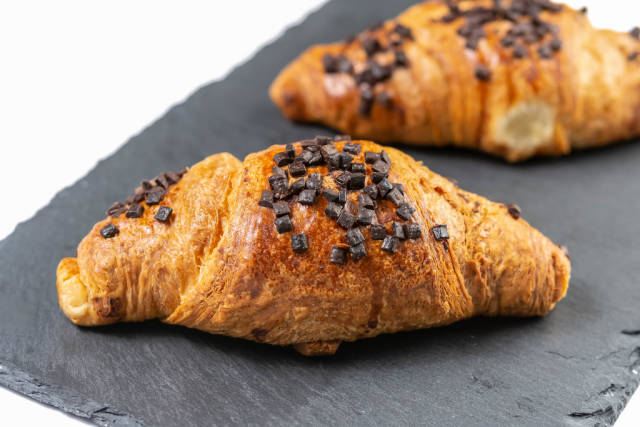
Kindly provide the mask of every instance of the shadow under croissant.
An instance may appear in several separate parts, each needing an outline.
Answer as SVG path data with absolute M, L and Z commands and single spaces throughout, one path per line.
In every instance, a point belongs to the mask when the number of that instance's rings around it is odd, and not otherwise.
M 214 350 L 231 357 L 252 361 L 278 360 L 287 363 L 316 365 L 319 361 L 324 364 L 338 366 L 345 363 L 356 362 L 360 363 L 373 360 L 395 361 L 415 352 L 425 353 L 425 361 L 429 356 L 429 350 L 446 342 L 446 344 L 482 341 L 493 335 L 509 333 L 527 334 L 527 330 L 545 321 L 544 318 L 474 317 L 446 326 L 419 330 L 398 332 L 355 341 L 341 343 L 335 355 L 323 357 L 307 357 L 298 353 L 290 346 L 281 346 L 265 344 L 221 335 L 215 335 L 197 330 L 175 325 L 168 325 L 155 320 L 138 323 L 124 323 L 87 328 L 80 327 L 83 333 L 109 335 L 109 339 L 136 340 L 162 339 L 164 343 L 175 341 L 178 346 L 180 341 L 185 340 L 195 347 Z

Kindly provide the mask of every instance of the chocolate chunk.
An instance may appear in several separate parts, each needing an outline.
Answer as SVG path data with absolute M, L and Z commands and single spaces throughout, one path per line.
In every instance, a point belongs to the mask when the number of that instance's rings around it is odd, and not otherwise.
M 286 202 L 280 201 L 278 202 L 274 202 L 272 206 L 273 206 L 273 210 L 276 217 L 278 217 L 286 215 L 290 215 L 291 211 L 290 212 L 289 204 Z
M 115 202 L 106 212 L 106 216 L 111 216 L 112 218 L 116 218 L 118 217 L 127 210 L 127 208 L 123 203 L 119 202 Z
M 166 190 L 169 189 L 170 184 L 169 183 L 165 175 L 166 174 L 159 174 L 154 180 L 156 183 L 158 185 L 164 189 Z
M 261 197 L 258 203 L 259 205 L 267 208 L 271 208 L 273 207 L 274 197 L 272 192 L 268 190 L 263 190 L 265 191 L 262 191 Z
M 377 161 L 371 166 L 371 167 L 374 172 L 387 173 L 388 173 L 389 169 L 390 169 L 390 165 L 381 159 Z
M 372 225 L 370 228 L 370 235 L 371 239 L 376 240 L 382 240 L 387 236 L 385 226 L 381 225 Z
M 441 18 L 441 21 L 445 23 L 450 23 L 456 20 L 459 16 L 451 13 L 448 13 Z
M 521 216 L 521 208 L 516 204 L 512 204 L 509 204 L 507 208 L 510 215 L 515 219 L 519 219 Z
M 374 99 L 374 95 L 370 85 L 366 84 L 360 85 L 360 100 L 359 113 L 364 116 L 368 116 L 370 114 Z
M 588 9 L 585 5 L 584 7 L 583 7 L 579 10 L 582 14 L 586 14 L 588 13 Z
M 347 171 L 345 171 L 335 178 L 336 183 L 343 187 L 348 187 L 349 183 L 351 179 L 351 173 Z
M 329 144 L 321 146 L 320 152 L 324 159 L 325 159 L 328 163 L 331 156 L 338 154 L 338 150 L 335 146 L 331 144 Z
M 274 221 L 274 223 L 276 227 L 277 232 L 281 234 L 288 232 L 289 232 L 293 229 L 291 221 L 289 215 L 285 216 L 277 217 Z
M 314 190 L 306 189 L 302 191 L 298 197 L 298 202 L 305 205 L 310 205 L 314 204 L 316 195 L 316 191 Z
M 276 191 L 273 193 L 275 201 L 276 200 L 282 200 L 286 199 L 292 195 L 292 193 L 289 188 L 288 188 L 284 190 L 280 190 Z
M 523 46 L 519 44 L 517 45 L 516 45 L 513 51 L 513 54 L 515 58 L 520 59 L 524 58 L 528 56 L 528 50 Z
M 281 175 L 287 178 L 288 178 L 288 171 L 277 166 L 273 166 L 272 169 L 272 174 L 275 175 Z
M 339 154 L 340 168 L 345 170 L 349 169 L 350 165 L 354 158 L 352 155 L 344 152 L 343 152 Z
M 343 147 L 343 151 L 354 155 L 358 155 L 360 152 L 362 148 L 361 144 L 357 143 L 350 142 L 346 142 Z
M 399 245 L 399 240 L 397 237 L 391 236 L 386 236 L 384 239 L 383 243 L 381 245 L 381 249 L 393 254 L 397 251 L 398 243 Z
M 370 67 L 369 69 L 371 76 L 372 81 L 370 83 L 374 85 L 384 81 L 391 77 L 392 71 L 392 67 L 388 65 L 381 65 L 375 61 L 371 61 L 369 65 Z
M 305 187 L 305 182 L 304 178 L 299 178 L 291 183 L 289 187 L 289 193 L 292 194 L 299 194 Z
M 109 223 L 100 230 L 102 237 L 106 239 L 114 237 L 119 233 L 119 229 L 113 224 Z
M 313 158 L 313 154 L 312 152 L 308 150 L 304 150 L 297 156 L 295 160 L 296 162 L 300 162 L 306 165 L 308 165 L 312 158 Z
M 337 264 L 344 265 L 347 261 L 347 249 L 340 247 L 336 246 L 332 246 L 330 254 L 330 262 Z
M 382 47 L 377 39 L 367 37 L 369 38 L 365 38 L 362 42 L 362 46 L 368 56 L 370 57 L 374 55 L 378 52 L 382 50 Z
M 306 173 L 306 167 L 303 162 L 299 161 L 294 161 L 289 167 L 289 174 L 293 177 L 300 177 L 305 175 Z
M 415 209 L 407 203 L 403 203 L 396 209 L 396 213 L 401 219 L 405 220 L 409 220 L 415 211 Z
M 365 153 L 365 162 L 370 164 L 374 163 L 378 160 L 380 159 L 380 153 L 372 152 L 368 151 L 366 152 Z
M 343 205 L 346 203 L 347 197 L 347 193 L 346 189 L 343 189 L 338 192 L 338 199 L 337 203 Z
M 378 187 L 373 184 L 369 184 L 371 185 L 367 185 L 364 189 L 364 191 L 372 200 L 376 200 L 378 197 Z
M 346 239 L 348 243 L 350 246 L 354 246 L 359 244 L 365 241 L 365 238 L 359 228 L 354 228 L 346 232 Z
M 358 190 L 363 189 L 365 185 L 366 175 L 363 173 L 351 173 L 351 178 L 348 185 L 349 189 L 354 190 Z
M 337 142 L 338 141 L 349 141 L 352 139 L 350 135 L 335 135 L 333 139 L 333 140 Z
M 383 178 L 377 185 L 380 197 L 383 198 L 392 190 L 393 190 L 393 185 L 387 178 Z
M 343 209 L 340 214 L 337 220 L 338 224 L 342 227 L 346 229 L 348 229 L 352 228 L 355 223 L 356 220 L 355 216 L 350 213 L 345 209 Z
M 288 181 L 286 177 L 282 175 L 278 174 L 274 175 L 269 176 L 268 181 L 272 190 L 277 191 L 283 191 L 287 189 L 288 187 Z
M 155 205 L 159 203 L 163 198 L 165 194 L 164 190 L 160 187 L 155 187 L 147 192 L 146 195 L 145 202 L 149 205 Z
M 631 52 L 633 53 L 629 54 L 628 59 L 630 61 L 634 61 L 639 56 L 640 52 L 636 51 L 637 52 Z
M 392 222 L 391 228 L 393 236 L 403 241 L 406 237 L 405 238 L 404 228 L 402 224 L 398 222 Z
M 549 59 L 553 56 L 553 52 L 551 47 L 548 45 L 543 45 L 538 48 L 538 55 L 543 59 Z
M 304 234 L 297 234 L 291 236 L 292 249 L 293 251 L 299 253 L 305 251 L 309 249 L 307 236 Z
M 383 149 L 380 154 L 381 158 L 381 160 L 388 164 L 389 165 L 391 165 L 391 159 L 386 151 Z
M 165 175 L 166 178 L 170 186 L 171 185 L 175 185 L 180 179 L 180 175 L 179 175 L 175 172 L 167 172 Z
M 154 217 L 157 220 L 161 222 L 167 222 L 170 220 L 172 212 L 172 208 L 165 206 L 160 206 Z
M 485 82 L 490 80 L 491 78 L 491 73 L 490 69 L 483 65 L 477 65 L 475 69 L 475 77 L 480 80 Z
M 319 135 L 317 136 L 315 136 L 314 140 L 318 145 L 323 146 L 331 143 L 331 138 L 327 136 L 323 136 Z
M 133 203 L 129 208 L 126 213 L 126 217 L 129 218 L 139 218 L 143 215 L 144 207 L 137 203 Z
M 511 34 L 508 34 L 500 40 L 501 45 L 504 47 L 509 47 L 513 46 L 515 41 L 515 37 Z
M 394 188 L 386 194 L 385 198 L 390 201 L 394 204 L 394 206 L 398 207 L 404 203 L 404 197 L 401 192 Z
M 285 152 L 287 156 L 291 159 L 295 158 L 296 154 L 296 152 L 294 144 L 290 143 L 285 145 Z
M 395 52 L 394 65 L 397 67 L 406 67 L 409 65 L 409 61 L 404 51 L 397 50 Z
M 273 157 L 273 160 L 279 168 L 287 165 L 290 164 L 293 160 L 288 156 L 286 152 L 278 152 L 280 153 L 276 153 Z
M 437 225 L 432 228 L 432 232 L 436 240 L 440 241 L 449 239 L 449 235 L 448 233 L 447 226 L 445 225 Z
M 359 208 L 374 209 L 375 205 L 373 200 L 372 199 L 369 195 L 365 193 L 360 193 L 362 194 L 358 194 L 358 204 Z
M 371 225 L 374 215 L 374 210 L 361 207 L 360 209 L 359 207 L 357 219 L 358 224 L 366 226 Z
M 332 219 L 337 220 L 342 210 L 342 206 L 338 204 L 333 202 L 329 202 L 326 206 L 324 211 L 327 216 Z
M 640 40 L 640 27 L 634 27 L 630 32 L 631 37 L 632 37 L 637 40 Z
M 412 32 L 410 28 L 401 24 L 397 24 L 392 31 L 400 35 L 400 36 L 404 38 L 411 39 L 413 38 Z
M 312 152 L 319 151 L 320 147 L 316 141 L 315 139 L 306 139 L 299 142 L 303 150 L 307 150 Z
M 338 199 L 338 192 L 327 188 L 326 188 L 324 189 L 323 190 L 323 194 L 326 199 L 330 202 L 336 202 Z
M 562 49 L 563 43 L 561 39 L 557 38 L 554 38 L 550 41 L 549 45 L 553 51 L 558 51 Z
M 306 188 L 312 190 L 314 190 L 318 192 L 322 189 L 322 178 L 323 180 L 322 174 L 318 173 L 312 173 L 307 177 L 306 182 Z
M 403 184 L 399 183 L 393 183 L 393 188 L 398 190 L 400 193 L 404 195 L 404 188 Z
M 343 73 L 349 73 L 353 72 L 353 66 L 352 64 L 347 57 L 341 54 L 336 57 L 336 64 L 335 64 L 338 72 Z
M 336 153 L 329 156 L 327 162 L 329 166 L 329 170 L 336 170 L 340 168 L 340 153 Z
M 367 255 L 365 247 L 363 243 L 353 246 L 349 246 L 349 250 L 351 254 L 351 258 L 354 260 L 358 260 L 365 257 Z
M 323 55 L 322 60 L 323 65 L 325 72 L 330 74 L 333 73 L 337 73 L 338 71 L 338 64 L 336 58 L 332 55 L 328 53 Z
M 186 167 L 180 170 L 181 171 L 176 172 L 180 177 L 184 176 L 188 171 L 189 169 Z
M 353 173 L 366 173 L 366 165 L 363 163 L 357 163 L 357 162 L 351 164 L 350 171 Z
M 313 155 L 309 161 L 309 166 L 316 166 L 320 165 L 324 163 L 324 160 L 320 152 L 314 152 Z
M 373 183 L 377 184 L 388 177 L 388 174 L 386 173 L 380 172 L 376 172 L 374 171 L 371 176 L 371 179 Z
M 141 183 L 141 187 L 145 190 L 149 190 L 153 188 L 155 185 L 155 183 L 153 181 L 149 180 L 143 180 Z
M 129 195 L 125 201 L 126 205 L 127 204 L 139 203 L 144 200 L 145 196 L 145 191 L 141 188 L 143 187 L 138 187 L 133 194 Z
M 411 240 L 417 239 L 421 237 L 421 229 L 419 225 L 414 223 L 408 223 L 404 225 L 405 233 L 407 239 L 413 239 Z
M 383 107 L 389 109 L 392 105 L 392 101 L 391 96 L 386 92 L 384 91 L 379 93 L 376 97 L 376 102 Z

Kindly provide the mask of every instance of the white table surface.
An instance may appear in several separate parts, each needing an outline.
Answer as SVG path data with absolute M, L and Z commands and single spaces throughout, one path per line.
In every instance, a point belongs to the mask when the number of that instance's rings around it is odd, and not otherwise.
M 108 156 L 129 138 L 164 113 L 170 106 L 183 100 L 199 86 L 224 77 L 234 66 L 246 60 L 264 44 L 276 38 L 287 27 L 300 21 L 308 13 L 323 4 L 325 0 L 282 0 L 189 1 L 113 0 L 106 2 L 83 0 L 35 1 L 0 1 L 0 170 L 7 185 L 3 186 L 3 198 L 7 204 L 0 209 L 0 240 L 11 233 L 17 223 L 29 219 L 61 189 L 72 184 L 94 167 L 98 160 Z M 81 425 L 80 421 L 0 387 L 0 405 L 4 425 Z M 587 6 L 594 25 L 626 31 L 640 23 L 640 5 L 634 0 L 568 0 L 573 7 Z M 636 393 L 617 422 L 616 427 L 640 426 L 640 394 Z

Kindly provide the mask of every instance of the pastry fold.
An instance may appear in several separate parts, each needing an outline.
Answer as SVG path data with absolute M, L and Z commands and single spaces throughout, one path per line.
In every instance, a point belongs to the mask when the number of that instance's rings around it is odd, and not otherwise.
M 381 241 L 369 239 L 369 230 L 364 226 L 366 257 L 337 264 L 330 261 L 332 246 L 345 246 L 345 231 L 324 213 L 328 201 L 319 195 L 311 206 L 288 201 L 293 231 L 279 234 L 274 225 L 274 211 L 258 203 L 272 173 L 274 155 L 284 152 L 285 146 L 278 145 L 247 156 L 243 163 L 227 153 L 213 155 L 190 168 L 178 183 L 171 186 L 158 206 L 141 203 L 145 210 L 140 218 L 128 218 L 125 214 L 98 222 L 78 246 L 77 257 L 62 259 L 57 270 L 57 285 L 61 310 L 75 324 L 89 326 L 154 319 L 207 331 L 277 345 L 292 345 L 303 354 L 332 354 L 340 343 L 398 331 L 434 327 L 478 315 L 493 316 L 539 316 L 547 314 L 566 293 L 570 274 L 570 260 L 559 247 L 504 206 L 463 190 L 396 149 L 386 148 L 391 164 L 387 179 L 403 185 L 404 195 L 414 208 L 411 221 L 422 229 L 420 237 L 401 241 L 393 254 L 381 249 Z M 376 202 L 376 223 L 388 226 L 394 218 L 392 202 L 381 199 Z M 353 161 L 364 163 L 365 151 L 382 153 L 382 147 L 369 141 L 357 141 L 363 148 Z M 292 251 L 292 238 L 296 234 L 306 235 L 309 248 L 303 252 Z M 162 222 L 154 218 L 162 205 L 173 209 L 170 221 Z M 323 185 L 329 186 L 330 173 L 326 164 L 308 168 L 308 172 L 326 174 Z M 433 228 L 446 224 L 449 239 L 437 240 Z M 119 233 L 107 239 L 100 233 L 109 223 L 116 227 Z M 335 142 L 338 151 L 348 143 Z M 292 145 L 300 153 L 300 142 Z
M 270 88 L 270 97 L 286 117 L 297 121 L 318 122 L 352 136 L 379 141 L 438 146 L 451 145 L 484 151 L 512 161 L 521 161 L 537 155 L 564 155 L 576 149 L 599 146 L 640 135 L 640 31 L 621 33 L 593 28 L 585 13 L 544 0 L 506 0 L 499 2 L 488 0 L 449 2 L 437 0 L 414 5 L 396 18 L 362 33 L 352 40 L 310 47 L 281 72 Z

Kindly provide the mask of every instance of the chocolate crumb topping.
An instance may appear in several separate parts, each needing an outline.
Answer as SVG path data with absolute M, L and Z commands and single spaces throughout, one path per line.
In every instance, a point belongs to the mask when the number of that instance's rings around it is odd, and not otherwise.
M 445 225 L 437 225 L 432 228 L 432 232 L 434 236 L 437 241 L 441 241 L 449 239 L 449 235 L 448 233 L 447 226 Z
M 103 238 L 107 239 L 112 238 L 119 234 L 119 230 L 114 224 L 110 223 L 109 223 L 100 230 L 100 232 Z
M 160 206 L 154 217 L 157 220 L 161 222 L 167 222 L 170 220 L 173 209 L 169 207 L 165 206 Z
M 511 216 L 515 219 L 519 219 L 521 215 L 521 209 L 517 204 L 513 204 L 513 203 L 507 206 L 508 211 Z
M 341 247 L 335 246 L 334 245 L 331 249 L 330 258 L 330 262 L 337 264 L 343 265 L 346 264 L 347 260 L 347 249 Z
M 292 250 L 297 253 L 304 252 L 309 248 L 307 236 L 304 234 L 297 234 L 291 236 Z
M 399 245 L 399 240 L 397 237 L 393 236 L 385 236 L 382 244 L 381 245 L 381 249 L 390 253 L 393 254 L 397 251 L 398 243 Z

